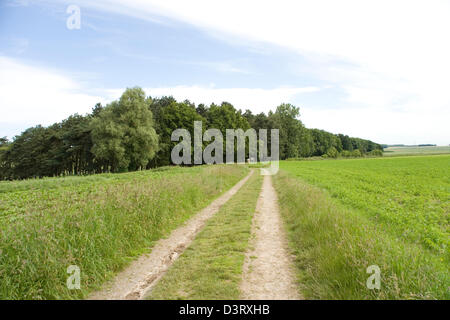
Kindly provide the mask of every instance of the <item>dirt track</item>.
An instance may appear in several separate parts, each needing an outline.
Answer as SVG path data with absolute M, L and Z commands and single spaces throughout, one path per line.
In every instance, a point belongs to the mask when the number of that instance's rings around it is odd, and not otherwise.
M 124 299 L 135 300 L 143 298 L 155 283 L 163 276 L 165 272 L 191 242 L 203 227 L 206 221 L 214 215 L 244 184 L 253 173 L 253 170 L 246 177 L 239 182 L 223 195 L 214 201 L 207 207 L 194 216 L 183 225 L 172 232 L 168 238 L 159 240 L 153 248 L 150 254 L 144 255 L 133 262 L 124 270 L 117 275 L 114 279 L 106 284 L 103 289 L 92 294 L 87 298 L 94 300 L 122 300 Z
M 278 300 L 285 299 L 290 300 L 301 299 L 295 280 L 295 276 L 285 236 L 281 219 L 279 212 L 277 195 L 272 185 L 271 176 L 265 176 L 261 193 L 258 200 L 252 228 L 252 239 L 250 242 L 250 250 L 247 252 L 244 267 L 243 279 L 241 285 L 241 299 L 258 300 L 264 299 L 271 300 Z

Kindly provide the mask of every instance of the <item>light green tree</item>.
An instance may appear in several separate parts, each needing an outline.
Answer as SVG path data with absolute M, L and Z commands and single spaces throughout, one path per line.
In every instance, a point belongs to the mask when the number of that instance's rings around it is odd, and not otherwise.
M 123 94 L 119 100 L 113 102 L 100 111 L 97 117 L 92 120 L 92 138 L 93 146 L 92 151 L 98 161 L 103 162 L 112 172 L 143 169 L 147 164 L 155 155 L 158 145 L 158 138 L 153 125 L 153 118 L 152 113 L 149 108 L 149 101 L 145 99 L 145 92 L 140 88 L 129 88 Z

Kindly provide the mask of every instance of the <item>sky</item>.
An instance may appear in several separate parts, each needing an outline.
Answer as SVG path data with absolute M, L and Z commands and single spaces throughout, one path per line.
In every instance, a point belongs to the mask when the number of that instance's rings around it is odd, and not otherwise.
M 76 113 L 87 114 L 98 101 L 105 104 L 119 98 L 126 87 L 140 86 L 152 98 L 171 94 L 178 100 L 188 99 L 196 104 L 228 101 L 241 110 L 249 109 L 254 113 L 274 111 L 280 103 L 291 103 L 300 108 L 300 119 L 306 126 L 389 144 L 411 144 L 432 143 L 440 145 L 450 145 L 450 1 L 364 1 L 360 0 L 272 1 L 225 1 L 81 0 L 77 1 L 53 0 L 0 0 L 0 136 L 14 137 L 29 127 L 39 124 L 50 125 Z M 71 6 L 79 8 L 79 28 L 69 28 L 74 16 Z

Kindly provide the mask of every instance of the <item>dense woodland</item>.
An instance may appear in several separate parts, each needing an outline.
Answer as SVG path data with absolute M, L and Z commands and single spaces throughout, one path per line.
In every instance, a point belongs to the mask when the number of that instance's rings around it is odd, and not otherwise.
M 172 131 L 179 128 L 185 128 L 193 134 L 194 121 L 203 121 L 203 130 L 210 128 L 220 129 L 225 137 L 225 130 L 241 128 L 245 131 L 250 128 L 259 129 L 280 129 L 280 159 L 317 156 L 326 157 L 359 157 L 367 154 L 376 156 L 382 154 L 382 146 L 373 142 L 340 134 L 333 134 L 323 130 L 306 128 L 299 119 L 299 108 L 289 104 L 282 104 L 273 112 L 254 115 L 248 109 L 244 112 L 235 109 L 230 103 L 224 102 L 220 105 L 212 104 L 208 106 L 201 104 L 197 106 L 189 101 L 178 102 L 172 97 L 153 98 L 147 97 L 141 88 L 132 88 L 125 91 L 119 100 L 104 106 L 97 104 L 89 115 L 73 115 L 62 121 L 47 127 L 38 126 L 27 129 L 11 141 L 4 138 L 0 138 L 0 180 L 7 180 L 49 176 L 80 175 L 108 172 L 124 172 L 169 165 L 171 149 L 179 142 L 171 142 Z

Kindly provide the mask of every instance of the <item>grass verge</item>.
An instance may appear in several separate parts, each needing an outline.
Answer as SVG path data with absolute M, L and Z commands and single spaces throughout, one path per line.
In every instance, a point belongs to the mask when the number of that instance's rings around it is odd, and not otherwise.
M 156 285 L 150 293 L 147 299 L 205 299 L 209 300 L 220 299 L 239 299 L 239 287 L 245 255 L 251 231 L 252 218 L 255 210 L 257 200 L 262 184 L 262 177 L 256 169 L 253 174 L 239 192 L 235 195 L 209 220 L 204 228 L 197 236 L 193 242 L 172 266 L 164 276 Z
M 389 233 L 382 227 L 357 210 L 351 210 L 331 198 L 329 194 L 304 182 L 299 178 L 280 170 L 279 174 L 274 177 L 274 186 L 278 193 L 281 213 L 285 223 L 291 247 L 296 257 L 295 263 L 297 268 L 300 290 L 305 297 L 311 299 L 450 299 L 449 289 L 450 279 L 448 265 L 443 257 L 437 256 L 419 244 L 410 243 Z M 381 270 L 381 288 L 369 290 L 366 286 L 366 282 L 370 274 L 366 273 L 366 268 L 376 264 Z
M 32 180 L 2 184 L 0 195 L 0 299 L 63 299 L 84 298 L 91 291 L 98 288 L 135 257 L 149 250 L 153 242 L 161 238 L 243 178 L 249 170 L 242 166 L 227 166 L 223 165 L 186 168 L 170 168 L 114 175 L 97 175 L 84 178 L 80 177 L 57 179 Z M 81 270 L 81 290 L 69 290 L 66 286 L 68 265 L 77 265 Z

